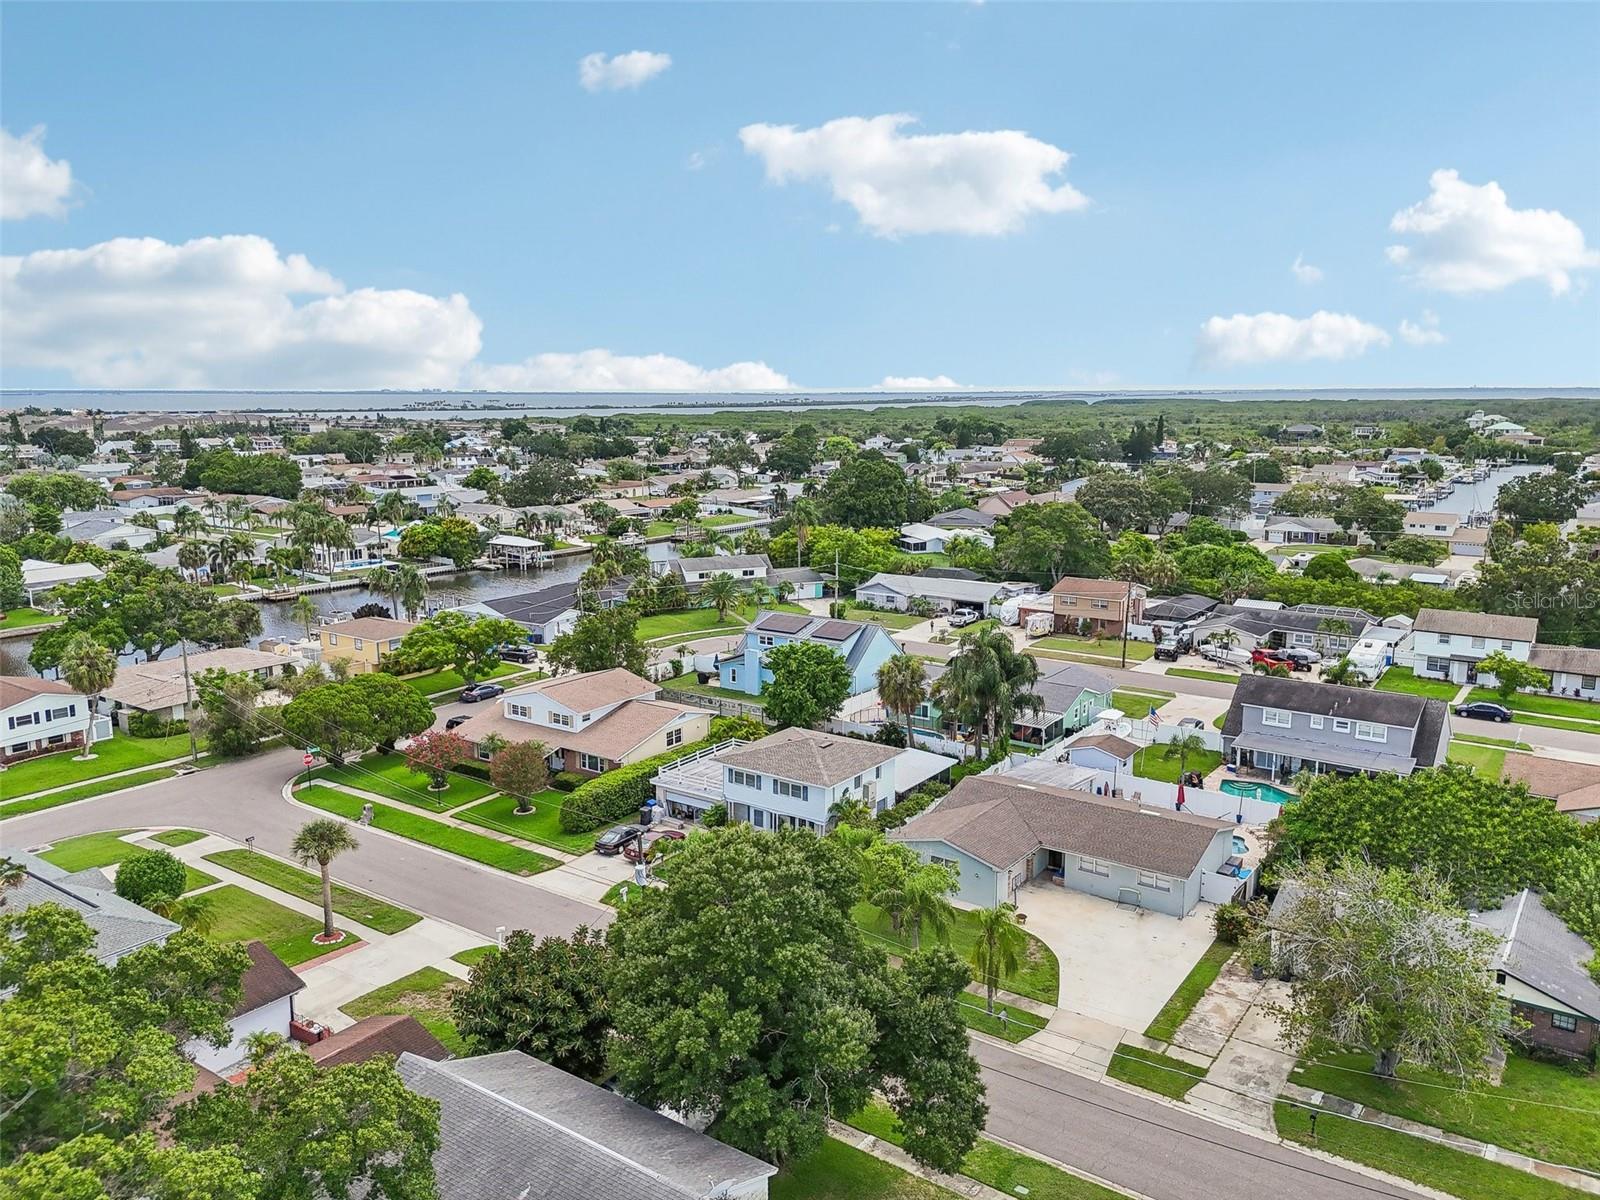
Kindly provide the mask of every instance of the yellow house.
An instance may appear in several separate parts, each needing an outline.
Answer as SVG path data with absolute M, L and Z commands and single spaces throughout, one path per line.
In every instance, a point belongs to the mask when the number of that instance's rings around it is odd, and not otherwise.
M 404 636 L 416 627 L 415 623 L 383 617 L 364 617 L 323 625 L 318 631 L 323 663 L 331 663 L 335 658 L 348 660 L 352 675 L 378 671 L 380 658 L 398 649 Z

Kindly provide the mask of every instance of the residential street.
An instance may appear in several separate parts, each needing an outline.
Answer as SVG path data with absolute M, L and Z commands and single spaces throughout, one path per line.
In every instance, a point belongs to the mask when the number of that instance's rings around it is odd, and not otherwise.
M 257 848 L 287 858 L 297 829 L 320 812 L 284 801 L 280 788 L 300 763 L 299 751 L 279 749 L 248 760 L 223 765 L 141 789 L 101 797 L 6 820 L 0 827 L 0 847 L 28 848 L 73 835 L 110 829 L 175 826 L 223 834 L 239 842 L 253 835 Z M 604 926 L 612 919 L 612 910 L 553 893 L 524 880 L 371 829 L 358 831 L 360 849 L 337 858 L 332 871 L 336 879 L 408 908 L 472 929 L 492 939 L 498 926 L 527 929 L 541 935 L 568 935 L 577 925 Z
M 982 1067 L 990 1108 L 988 1129 L 994 1136 L 1057 1160 L 1153 1200 L 1190 1200 L 1202 1196 L 1248 1195 L 1293 1197 L 1297 1200 L 1366 1200 L 1371 1197 L 1412 1197 L 1419 1194 L 1170 1107 L 1094 1081 L 985 1042 L 973 1042 L 974 1053 Z

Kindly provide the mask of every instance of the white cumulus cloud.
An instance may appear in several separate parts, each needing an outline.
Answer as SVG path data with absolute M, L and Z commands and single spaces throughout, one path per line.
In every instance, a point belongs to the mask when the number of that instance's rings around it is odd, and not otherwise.
M 636 89 L 668 69 L 672 61 L 670 54 L 639 50 L 608 56 L 598 52 L 585 55 L 579 62 L 579 79 L 582 87 L 591 92 Z
M 1587 248 L 1582 228 L 1557 210 L 1510 208 L 1505 192 L 1495 181 L 1476 186 L 1462 180 L 1456 170 L 1442 169 L 1432 173 L 1428 198 L 1396 213 L 1389 224 L 1393 233 L 1413 235 L 1410 244 L 1388 246 L 1387 257 L 1423 287 L 1454 293 L 1495 291 L 1525 280 L 1543 280 L 1554 295 L 1569 291 L 1572 272 L 1600 267 L 1600 253 Z
M 886 376 L 878 386 L 883 390 L 945 390 L 960 389 L 964 386 L 943 374 L 934 377 L 916 376 Z
M 349 289 L 299 254 L 284 255 L 262 236 L 201 237 L 176 246 L 153 238 L 119 238 L 81 249 L 47 250 L 0 258 L 0 325 L 9 366 L 63 370 L 78 384 L 97 387 L 450 387 L 479 350 L 481 323 L 462 294 L 441 298 L 409 290 Z
M 810 129 L 759 123 L 739 130 L 744 149 L 764 161 L 767 180 L 776 184 L 817 179 L 827 182 L 835 198 L 853 207 L 867 231 L 882 237 L 936 233 L 994 236 L 1017 231 L 1031 214 L 1069 212 L 1087 207 L 1090 199 L 1066 182 L 1056 182 L 1070 161 L 1068 152 L 1017 130 L 973 131 L 945 134 L 907 134 L 903 128 L 916 120 L 905 113 L 870 117 L 842 117 Z
M 1418 346 L 1444 344 L 1448 338 L 1439 328 L 1439 319 L 1436 313 L 1425 309 L 1419 322 L 1413 322 L 1408 319 L 1402 319 L 1398 328 L 1401 339 L 1408 344 Z
M 41 215 L 55 217 L 64 216 L 73 190 L 73 178 L 70 164 L 66 159 L 50 159 L 42 147 L 46 128 L 38 126 L 19 137 L 0 127 L 0 219 L 13 220 Z
M 500 391 L 756 391 L 788 389 L 792 386 L 787 377 L 762 362 L 740 362 L 709 369 L 666 354 L 624 355 L 605 349 L 591 349 L 575 353 L 542 353 L 518 363 L 474 367 L 469 373 L 472 386 Z
M 1302 319 L 1280 313 L 1236 314 L 1230 317 L 1213 316 L 1202 325 L 1197 344 L 1197 356 L 1202 363 L 1213 366 L 1235 366 L 1323 359 L 1337 360 L 1361 355 L 1371 347 L 1388 345 L 1391 337 L 1381 328 L 1348 314 L 1320 311 Z
M 1303 255 L 1297 255 L 1290 269 L 1297 281 L 1306 285 L 1313 285 L 1320 282 L 1324 276 L 1323 271 L 1319 268 L 1303 261 Z

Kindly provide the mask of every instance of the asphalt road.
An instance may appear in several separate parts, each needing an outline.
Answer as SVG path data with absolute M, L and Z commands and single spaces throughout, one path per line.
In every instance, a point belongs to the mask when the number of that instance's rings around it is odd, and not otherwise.
M 9 819 L 0 824 L 0 848 L 27 849 L 69 836 L 110 829 L 173 826 L 212 832 L 240 841 L 254 835 L 256 848 L 287 858 L 295 832 L 318 812 L 282 799 L 281 786 L 300 767 L 300 752 L 280 749 L 243 761 L 224 764 L 152 786 Z M 529 930 L 539 935 L 569 935 L 579 924 L 602 927 L 612 920 L 612 910 L 554 894 L 523 879 L 369 829 L 358 831 L 360 849 L 337 858 L 331 874 L 339 881 L 417 911 L 493 937 L 498 926 Z
M 1415 1197 L 1418 1193 L 1326 1162 L 1311 1155 L 1245 1134 L 987 1043 L 974 1043 L 973 1051 L 983 1069 L 990 1110 L 988 1129 L 994 1136 L 1049 1157 L 1154 1200 L 1177 1200 L 1234 1195 L 1292 1197 L 1296 1200 L 1369 1200 L 1373 1197 Z

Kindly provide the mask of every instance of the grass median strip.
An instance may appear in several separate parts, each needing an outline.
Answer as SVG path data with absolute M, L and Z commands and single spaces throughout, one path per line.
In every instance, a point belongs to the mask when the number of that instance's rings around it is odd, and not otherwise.
M 206 837 L 204 833 L 198 831 L 181 829 L 174 829 L 151 835 L 150 840 L 166 846 L 173 847 L 182 846 Z
M 1162 1041 L 1170 1041 L 1178 1029 L 1233 955 L 1237 947 L 1216 940 L 1203 954 L 1144 1032 L 1147 1037 Z
M 205 860 L 250 878 L 305 901 L 321 904 L 321 884 L 319 876 L 249 849 L 233 849 L 206 855 Z M 334 882 L 332 889 L 333 909 L 339 915 L 385 934 L 398 933 L 419 921 L 421 916 Z
M 1203 1068 L 1169 1056 L 1123 1042 L 1117 1047 L 1107 1068 L 1108 1075 L 1121 1081 L 1178 1100 L 1183 1099 L 1191 1088 L 1203 1080 L 1205 1072 Z
M 1175 677 L 1216 682 L 1227 684 L 1237 684 L 1240 678 L 1238 674 L 1190 668 L 1174 668 L 1166 668 L 1165 675 Z
M 555 867 L 556 861 L 525 848 L 505 843 L 383 804 L 374 804 L 373 825 L 379 829 L 497 869 L 517 874 L 530 875 Z M 318 809 L 351 819 L 359 818 L 364 802 L 362 798 L 313 783 L 296 791 L 295 798 Z
M 484 958 L 497 952 L 497 947 L 492 945 L 484 945 L 468 948 L 451 956 L 452 960 L 462 965 L 471 967 Z
M 41 795 L 26 796 L 0 805 L 0 819 L 22 815 L 175 777 L 172 769 L 158 768 L 127 775 L 97 780 L 74 787 Z
M 957 1001 L 963 1019 L 968 1028 L 1014 1043 L 1020 1042 L 1043 1029 L 1047 1023 L 1045 1018 L 1011 1005 L 996 1000 L 994 1014 L 988 1013 L 985 1001 L 971 993 L 965 993 Z

